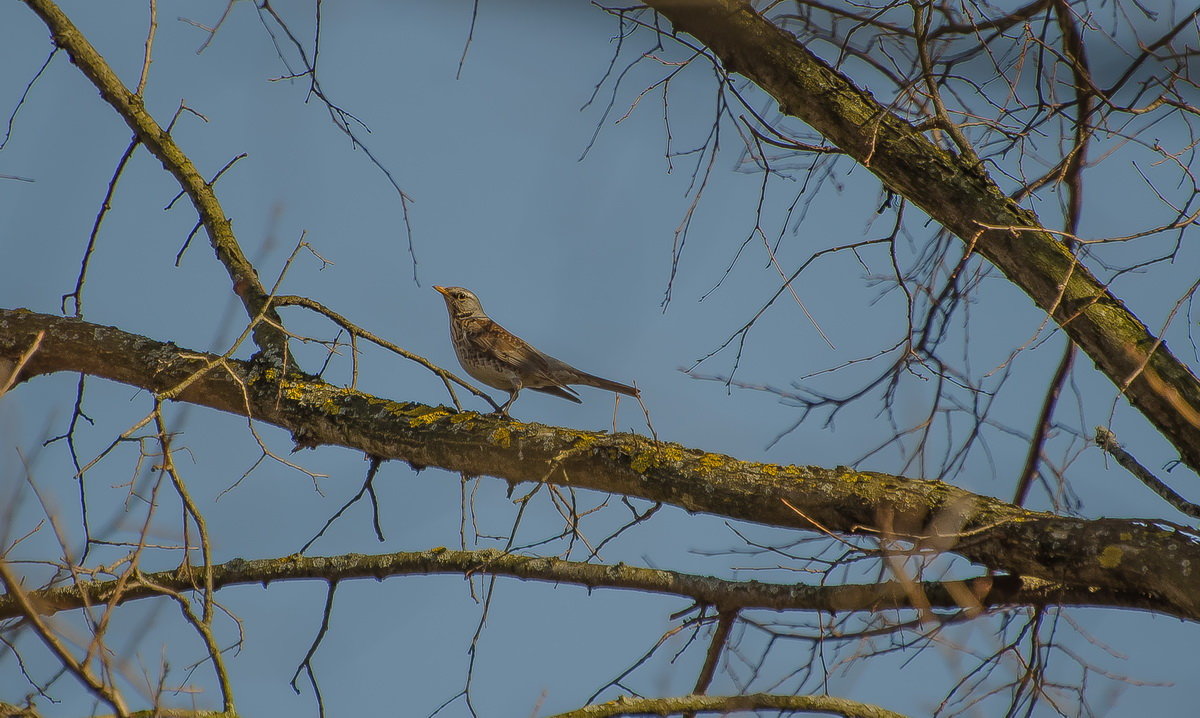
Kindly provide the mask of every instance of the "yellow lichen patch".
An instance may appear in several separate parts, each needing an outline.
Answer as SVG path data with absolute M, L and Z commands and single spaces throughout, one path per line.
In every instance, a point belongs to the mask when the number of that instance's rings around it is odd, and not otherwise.
M 411 428 L 416 428 L 428 425 L 450 415 L 448 411 L 439 409 L 436 409 L 411 417 L 408 423 Z
M 638 474 L 643 473 L 656 463 L 654 452 L 650 451 L 636 453 L 629 467 Z
M 338 400 L 344 396 L 355 395 L 359 393 L 349 389 L 298 381 L 282 381 L 280 385 L 280 392 L 288 400 L 317 407 L 321 411 L 327 414 L 334 415 L 341 413 L 342 407 Z
M 411 404 L 403 402 L 398 402 L 390 400 L 384 400 L 383 407 L 384 411 L 395 416 L 414 416 L 424 408 L 419 405 L 415 406 Z
M 451 416 L 450 420 L 451 424 L 457 425 L 469 421 L 478 415 L 473 412 L 461 412 Z
M 501 426 L 494 429 L 490 435 L 490 440 L 493 444 L 503 448 L 509 448 L 511 444 L 511 435 L 507 427 Z
M 665 465 L 682 461 L 684 454 L 679 446 L 666 444 L 661 444 L 641 450 L 634 451 L 630 468 L 638 473 L 643 473 L 651 468 Z
M 1115 545 L 1108 545 L 1101 553 L 1098 558 L 1100 565 L 1108 570 L 1116 567 L 1121 563 L 1123 556 L 1123 550 Z
M 659 460 L 657 463 L 674 463 L 682 461 L 684 457 L 684 453 L 679 445 L 673 445 L 665 444 L 659 446 L 656 452 Z
M 303 400 L 305 396 L 303 385 L 296 383 L 289 382 L 282 385 L 281 389 L 283 396 L 292 401 L 299 402 Z
M 576 452 L 584 452 L 589 450 L 598 443 L 598 439 L 595 435 L 579 434 L 572 442 L 572 450 Z

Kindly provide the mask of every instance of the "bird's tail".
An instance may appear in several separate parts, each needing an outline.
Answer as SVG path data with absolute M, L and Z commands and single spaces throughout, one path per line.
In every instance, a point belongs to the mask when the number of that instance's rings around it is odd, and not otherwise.
M 582 401 L 570 387 L 548 386 L 532 388 L 534 390 L 555 396 L 577 403 L 582 403 Z
M 579 372 L 579 380 L 573 383 L 584 384 L 605 390 L 636 397 L 640 395 L 639 390 L 634 387 L 583 372 Z

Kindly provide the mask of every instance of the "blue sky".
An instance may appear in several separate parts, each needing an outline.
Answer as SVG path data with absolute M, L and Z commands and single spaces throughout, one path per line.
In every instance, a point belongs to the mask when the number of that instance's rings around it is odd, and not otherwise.
M 302 81 L 290 81 L 250 4 L 238 3 L 210 47 L 196 54 L 206 35 L 177 16 L 211 24 L 224 4 L 161 5 L 147 105 L 164 125 L 182 101 L 207 119 L 183 115 L 173 135 L 206 175 L 248 152 L 216 185 L 239 239 L 269 285 L 302 235 L 331 265 L 302 254 L 284 279 L 283 292 L 311 296 L 376 333 L 457 372 L 437 284 L 469 286 L 498 321 L 547 352 L 595 374 L 641 386 L 659 437 L 747 459 L 828 466 L 852 463 L 891 433 L 874 403 L 852 406 L 830 427 L 811 420 L 768 448 L 798 415 L 773 395 L 693 379 L 680 371 L 721 344 L 773 294 L 779 282 L 759 242 L 751 244 L 718 290 L 706 298 L 753 227 L 760 176 L 737 171 L 738 137 L 730 124 L 683 253 L 669 306 L 663 308 L 674 232 L 687 210 L 694 155 L 666 160 L 662 97 L 649 93 L 620 123 L 639 91 L 662 76 L 664 65 L 644 61 L 625 79 L 610 115 L 602 113 L 611 83 L 583 110 L 613 53 L 617 21 L 588 3 L 482 5 L 461 78 L 455 77 L 470 23 L 471 3 L 363 1 L 324 5 L 320 79 L 333 100 L 367 123 L 366 143 L 412 199 L 414 271 L 397 195 L 377 168 L 337 130 Z M 29 94 L 0 158 L 0 173 L 33 179 L 0 183 L 0 305 L 53 313 L 73 285 L 92 220 L 130 132 L 61 55 Z M 570 709 L 631 664 L 670 626 L 682 600 L 500 580 L 479 650 L 472 690 L 483 715 L 530 715 Z M 90 269 L 84 318 L 201 350 L 223 350 L 245 320 L 203 235 L 172 265 L 196 215 L 184 201 L 164 210 L 179 188 L 155 161 L 140 150 L 123 177 Z M 420 577 L 339 587 L 331 631 L 315 662 L 333 713 L 425 715 L 463 687 L 470 641 L 481 612 L 462 577 Z M 218 561 L 294 553 L 360 485 L 366 464 L 353 452 L 329 448 L 291 456 L 321 480 L 269 460 L 223 495 L 260 456 L 243 420 L 177 405 L 168 414 L 189 454 L 182 469 L 208 518 Z M 738 368 L 739 380 L 778 387 L 894 342 L 903 332 L 903 309 L 867 279 L 890 271 L 886 254 L 867 248 L 860 264 L 845 253 L 821 260 L 794 287 L 836 348 L 829 347 L 786 295 L 755 327 Z M 1090 697 L 1097 712 L 1167 714 L 1199 698 L 1188 659 L 1193 633 L 1174 620 L 1128 612 L 1081 610 L 1062 641 L 1113 673 L 1169 686 L 1132 686 L 1092 676 Z M 246 624 L 245 646 L 231 661 L 240 708 L 247 715 L 315 712 L 309 691 L 297 697 L 286 684 L 319 625 L 325 586 L 315 583 L 222 590 L 220 597 Z M 38 449 L 69 420 L 75 377 L 55 375 L 23 386 L 0 403 L 2 496 L 23 497 L 19 516 L 0 536 L 21 535 L 42 518 L 23 485 L 19 448 L 60 514 L 78 522 L 72 470 L 60 444 Z M 309 553 L 411 551 L 460 543 L 460 481 L 453 474 L 386 463 L 378 480 L 386 542 L 376 543 L 365 507 L 355 507 Z M 769 580 L 797 580 L 773 558 L 724 554 L 744 546 L 725 521 L 669 509 L 612 544 L 603 560 Z M 917 715 L 933 709 L 952 676 L 974 665 L 953 645 L 986 652 L 994 643 L 995 621 L 956 628 L 951 641 L 903 664 L 898 656 L 830 672 L 829 692 Z M 785 233 L 777 258 L 789 271 L 817 250 L 886 234 L 892 217 L 873 214 L 881 201 L 875 179 L 857 167 L 821 191 L 802 221 Z M 131 674 L 154 673 L 168 656 L 173 680 L 213 689 L 207 671 L 184 672 L 202 654 L 172 607 L 145 601 L 120 613 L 117 644 L 132 646 Z M 997 366 L 1036 331 L 1040 318 L 1028 299 L 998 277 L 987 280 L 972 309 L 971 357 L 976 367 Z M 1173 454 L 1139 417 L 1114 400 L 1114 389 L 1081 359 L 1075 385 L 1064 393 L 1063 422 L 1109 423 L 1148 466 L 1161 467 Z M 1069 475 L 1083 516 L 1177 516 L 1092 449 L 1072 463 Z M 70 2 L 64 8 L 131 86 L 140 66 L 146 10 Z M 13 3 L 0 12 L 0 40 L 7 49 L 0 96 L 9 112 L 50 49 L 44 27 L 25 7 Z M 1054 335 L 1019 355 L 995 412 L 996 421 L 1028 432 L 1061 349 Z M 135 479 L 136 448 L 125 446 L 88 478 L 93 524 L 128 540 L 143 514 L 122 484 Z M 145 394 L 94 380 L 89 386 L 80 455 L 92 457 L 150 407 Z M 713 118 L 714 75 L 697 65 L 680 75 L 669 92 L 672 141 L 678 149 L 700 144 Z M 373 348 L 364 349 L 359 388 L 386 398 L 446 402 L 441 384 L 418 367 Z M 1024 458 L 1023 440 L 997 431 L 949 482 L 1007 499 Z M 1124 277 L 1114 289 L 1151 327 L 1160 325 L 1196 267 L 1194 252 L 1148 276 Z M 614 419 L 611 395 L 583 387 L 581 406 L 529 391 L 512 410 L 518 419 L 586 429 L 609 429 Z M 1135 220 L 1147 193 L 1121 165 L 1097 176 L 1083 233 L 1105 233 Z M 694 647 L 678 661 L 655 660 L 629 681 L 646 694 L 688 692 L 704 653 Z M 516 512 L 502 482 L 482 478 L 473 501 L 482 532 L 504 535 Z M 776 234 L 799 184 L 780 179 L 770 190 L 766 222 Z M 61 678 L 45 715 L 80 716 L 91 705 Z M 520 533 L 527 539 L 556 533 L 562 520 L 545 502 L 535 504 Z M 0 700 L 16 701 L 29 690 L 8 656 L 0 662 Z M 328 339 L 334 330 L 298 308 L 282 310 L 291 330 Z M 920 416 L 929 384 L 915 379 L 899 395 L 901 420 Z M 628 517 L 614 497 L 590 526 L 600 538 Z M 617 428 L 646 432 L 637 404 L 621 401 Z M 176 508 L 163 508 L 156 537 L 179 540 Z M 802 536 L 740 525 L 758 540 L 781 545 Z M 886 451 L 862 466 L 900 473 L 906 463 Z M 260 435 L 282 456 L 292 447 L 284 432 L 260 426 Z M 728 374 L 734 357 L 727 350 L 701 366 L 701 372 Z M 29 556 L 54 545 L 44 531 L 25 548 Z M 832 377 L 819 387 L 841 392 L 857 379 Z M 32 669 L 48 676 L 48 660 L 30 647 Z M 1116 659 L 1085 639 L 1085 631 L 1126 657 Z M 287 7 L 288 17 L 307 33 L 307 14 Z M 322 352 L 310 346 L 300 356 L 315 367 Z M 348 384 L 344 362 L 326 378 Z M 1031 505 L 1047 507 L 1046 493 L 1035 489 Z M 931 233 L 912 221 L 914 243 Z M 713 692 L 735 689 L 722 675 Z M 458 701 L 444 715 L 465 715 Z M 606 497 L 580 495 L 590 507 Z

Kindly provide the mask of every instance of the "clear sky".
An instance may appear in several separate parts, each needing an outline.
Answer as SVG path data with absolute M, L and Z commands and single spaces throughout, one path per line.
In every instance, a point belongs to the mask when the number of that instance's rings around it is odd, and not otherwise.
M 162 4 L 147 97 L 150 111 L 165 125 L 182 101 L 202 117 L 181 115 L 173 135 L 207 176 L 246 152 L 216 185 L 239 239 L 269 286 L 302 235 L 330 265 L 302 254 L 286 274 L 281 291 L 310 296 L 378 334 L 457 372 L 438 284 L 473 288 L 493 317 L 541 349 L 592 373 L 642 387 L 658 437 L 744 459 L 827 466 L 852 464 L 892 434 L 875 401 L 854 405 L 828 426 L 817 416 L 772 444 L 799 416 L 774 394 L 697 380 L 680 371 L 721 345 L 774 293 L 780 280 L 757 239 L 725 273 L 754 226 L 761 175 L 738 171 L 740 139 L 728 119 L 664 309 L 675 231 L 689 209 L 696 153 L 667 159 L 662 94 L 637 94 L 671 69 L 651 58 L 627 74 L 607 115 L 612 80 L 584 107 L 612 57 L 618 21 L 589 3 L 483 3 L 460 77 L 456 75 L 471 21 L 469 2 L 360 2 L 324 3 L 319 79 L 331 99 L 370 127 L 361 138 L 409 196 L 416 281 L 397 193 L 366 155 L 333 126 L 326 110 L 286 68 L 250 4 L 237 2 L 215 40 L 180 17 L 212 25 L 224 3 Z M 130 132 L 61 53 L 30 92 L 0 158 L 0 184 L 0 306 L 54 313 L 72 289 L 92 222 Z M 636 661 L 674 622 L 682 600 L 500 580 L 479 642 L 472 691 L 483 716 L 525 716 L 573 708 Z M 245 319 L 202 233 L 173 266 L 196 217 L 172 177 L 140 149 L 123 176 L 100 237 L 84 294 L 84 318 L 197 350 L 224 350 Z M 462 689 L 481 608 L 461 576 L 344 583 L 315 666 L 333 715 L 425 715 Z M 333 447 L 289 456 L 321 479 L 269 460 L 242 479 L 261 454 L 242 419 L 177 405 L 169 415 L 187 453 L 181 468 L 209 521 L 217 560 L 285 556 L 298 550 L 360 486 L 366 466 L 360 455 Z M 820 259 L 793 287 L 836 349 L 827 345 L 789 294 L 752 331 L 736 373 L 741 382 L 779 387 L 891 344 L 903 335 L 903 306 L 870 280 L 891 270 L 882 250 Z M 1023 462 L 1027 434 L 1061 350 L 1062 337 L 1046 330 L 1009 366 L 1007 354 L 1036 334 L 1041 319 L 1029 300 L 998 276 L 985 281 L 972 308 L 971 365 L 1012 373 L 990 417 L 989 452 L 975 451 L 949 482 L 1008 499 Z M 1197 703 L 1193 626 L 1134 612 L 1080 610 L 1056 637 L 1097 666 L 1136 685 L 1089 674 L 1089 701 L 1098 714 L 1169 715 Z M 245 622 L 245 645 L 229 658 L 243 715 L 305 715 L 315 710 L 307 685 L 298 696 L 286 685 L 320 624 L 323 583 L 225 589 L 218 598 Z M 79 523 L 73 471 L 61 445 L 39 446 L 65 429 L 77 379 L 58 375 L 36 380 L 0 401 L 0 497 L 23 502 L 4 539 L 33 530 L 42 514 L 23 486 L 22 456 L 70 530 Z M 391 463 L 377 481 L 386 541 L 376 542 L 365 505 L 353 508 L 309 551 L 316 555 L 414 550 L 460 545 L 460 480 L 452 474 Z M 602 560 L 761 580 L 802 581 L 772 556 L 745 556 L 741 533 L 776 546 L 805 536 L 666 510 L 606 547 Z M 777 259 L 790 272 L 817 250 L 886 235 L 891 225 L 873 176 L 857 168 L 817 187 L 804 216 L 785 214 L 801 183 L 780 179 L 771 185 L 763 225 L 773 239 L 786 224 Z M 967 625 L 908 663 L 898 655 L 829 671 L 828 692 L 919 716 L 932 711 L 953 680 L 997 644 L 995 620 Z M 203 687 L 198 705 L 215 706 L 208 669 L 186 672 L 203 649 L 164 601 L 143 601 L 117 618 L 135 677 L 169 660 L 173 682 Z M 1105 422 L 1155 470 L 1173 458 L 1169 449 L 1082 359 L 1060 420 L 1086 431 Z M 1178 516 L 1091 447 L 1073 460 L 1067 476 L 1081 516 Z M 145 6 L 66 2 L 63 7 L 130 86 L 137 81 L 147 14 Z M 0 107 L 9 114 L 50 50 L 44 25 L 19 2 L 0 7 Z M 88 475 L 93 527 L 113 540 L 134 537 L 144 514 L 126 484 L 145 487 L 128 444 Z M 148 397 L 124 386 L 90 381 L 84 410 L 97 423 L 80 428 L 80 455 L 90 459 L 149 409 Z M 669 93 L 671 146 L 679 152 L 702 144 L 714 116 L 714 75 L 697 64 L 672 81 Z M 1160 326 L 1198 264 L 1193 249 L 1174 264 L 1123 278 L 1114 289 L 1149 326 Z M 367 346 L 358 388 L 391 399 L 445 403 L 445 388 L 421 368 Z M 1132 222 L 1148 194 L 1123 165 L 1097 177 L 1082 234 L 1095 237 Z M 518 419 L 599 431 L 613 425 L 612 395 L 582 387 L 582 406 L 529 391 L 512 409 Z M 685 642 L 678 638 L 627 683 L 650 696 L 688 693 L 703 657 L 702 641 L 669 663 Z M 503 481 L 471 482 L 480 534 L 507 535 L 516 513 Z M 873 455 L 861 467 L 934 478 L 945 442 L 940 437 L 925 456 Z M 78 716 L 91 708 L 66 677 L 39 703 L 47 716 Z M 555 535 L 563 521 L 543 495 L 521 523 L 520 542 Z M 926 409 L 931 383 L 915 375 L 898 396 L 898 419 L 912 422 Z M 0 658 L 0 701 L 16 702 L 30 690 L 9 654 Z M 629 518 L 617 496 L 584 527 L 600 539 Z M 298 308 L 282 309 L 292 331 L 326 339 L 337 332 Z M 808 659 L 805 647 L 779 649 L 771 675 L 786 676 Z M 618 429 L 647 432 L 641 409 L 624 399 L 616 412 Z M 861 373 L 802 380 L 834 394 L 858 385 Z M 172 504 L 158 518 L 163 543 L 178 539 L 178 509 Z M 729 374 L 735 355 L 727 349 L 699 367 L 699 373 Z M 259 426 L 260 436 L 282 457 L 292 448 L 285 432 Z M 310 11 L 279 5 L 307 42 Z M 49 659 L 28 648 L 29 669 L 42 681 L 50 676 Z M 25 545 L 26 558 L 54 545 L 45 529 Z M 1076 449 L 1062 431 L 1051 446 L 1058 460 Z M 1064 680 L 1080 680 L 1070 656 L 1058 655 Z M 908 227 L 915 245 L 933 234 L 915 218 Z M 348 362 L 341 361 L 325 377 L 348 384 Z M 309 345 L 301 358 L 316 369 L 323 352 Z M 712 692 L 738 690 L 724 672 Z M 599 505 L 606 497 L 580 493 L 581 507 Z M 1040 486 L 1029 504 L 1050 506 Z M 466 715 L 461 699 L 443 715 Z M 642 34 L 633 53 L 653 49 Z M 1186 334 L 1171 345 L 1190 352 Z

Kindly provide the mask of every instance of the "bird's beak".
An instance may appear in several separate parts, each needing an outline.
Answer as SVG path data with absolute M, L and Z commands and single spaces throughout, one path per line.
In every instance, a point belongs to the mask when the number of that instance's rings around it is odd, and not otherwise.
M 434 285 L 433 288 L 444 296 L 448 296 L 448 290 L 443 286 Z

